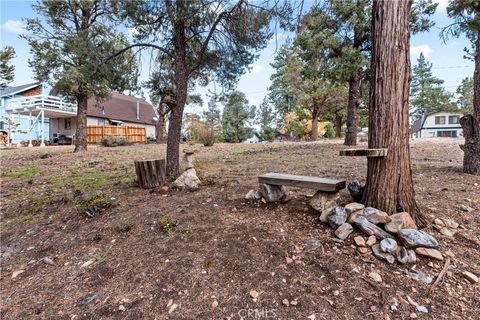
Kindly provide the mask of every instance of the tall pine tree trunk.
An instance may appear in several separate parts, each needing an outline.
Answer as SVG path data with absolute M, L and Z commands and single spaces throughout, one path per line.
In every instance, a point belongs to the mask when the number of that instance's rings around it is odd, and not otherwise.
M 318 109 L 314 109 L 312 112 L 312 127 L 311 136 L 310 134 L 311 141 L 315 141 L 318 140 L 318 125 L 319 111 Z
M 420 227 L 425 225 L 424 220 L 416 203 L 411 172 L 409 141 L 408 110 L 410 66 L 409 53 L 409 20 L 410 0 L 374 0 L 372 18 L 372 46 L 368 142 L 369 148 L 388 148 L 388 155 L 384 157 L 368 157 L 368 162 L 366 186 L 363 199 L 366 205 L 377 208 L 391 214 L 401 211 L 409 212 Z
M 156 124 L 156 142 L 157 144 L 161 144 L 165 142 L 165 115 L 160 115 L 159 113 L 159 118 Z
M 74 152 L 82 152 L 87 151 L 87 131 L 86 133 L 87 125 L 87 105 L 88 97 L 85 95 L 78 95 L 77 98 L 77 121 L 75 137 L 75 147 Z
M 465 143 L 462 148 L 464 152 L 463 167 L 463 172 L 476 175 L 480 175 L 480 32 L 478 32 L 476 42 L 475 60 L 474 83 L 473 115 L 467 115 L 461 118 L 460 122 L 462 126 L 465 139 Z
M 361 101 L 361 80 L 360 76 L 354 76 L 349 82 L 349 91 L 347 113 L 347 129 L 344 144 L 350 146 L 355 146 L 357 143 L 358 119 L 358 111 Z
M 171 108 L 170 113 L 167 143 L 166 172 L 167 179 L 171 179 L 178 174 L 179 166 L 179 154 L 184 107 L 186 103 L 188 91 L 188 69 L 186 57 L 186 48 L 185 25 L 183 20 L 180 19 L 175 22 L 174 29 L 175 35 L 173 40 L 173 44 L 175 49 L 175 58 L 174 62 L 176 91 L 175 96 L 176 103 Z M 176 6 L 182 6 L 181 1 Z
M 335 137 L 337 138 L 341 138 L 341 129 L 343 121 L 343 117 L 337 114 L 335 116 Z

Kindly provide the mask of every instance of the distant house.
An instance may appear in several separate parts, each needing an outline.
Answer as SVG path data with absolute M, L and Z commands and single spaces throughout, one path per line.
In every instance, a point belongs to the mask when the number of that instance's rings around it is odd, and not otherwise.
M 0 130 L 11 134 L 10 138 L 14 144 L 24 141 L 40 139 L 43 146 L 45 141 L 57 142 L 60 137 L 73 141 L 77 125 L 77 104 L 63 97 L 56 95 L 53 90 L 48 90 L 44 83 L 33 83 L 15 87 L 7 87 L 1 90 L 0 123 Z M 87 125 L 141 126 L 145 128 L 146 137 L 155 137 L 155 113 L 152 105 L 143 99 L 112 92 L 110 99 L 99 103 L 93 98 L 88 100 L 87 109 Z M 20 132 L 10 132 L 5 122 L 8 116 L 13 123 L 18 123 Z
M 462 138 L 462 128 L 459 121 L 463 115 L 460 113 L 444 112 L 442 111 L 424 115 L 413 123 L 410 129 L 410 134 L 411 138 Z
M 257 132 L 253 132 L 253 134 L 247 139 L 242 142 L 247 144 L 250 143 L 257 143 L 262 141 L 258 133 Z

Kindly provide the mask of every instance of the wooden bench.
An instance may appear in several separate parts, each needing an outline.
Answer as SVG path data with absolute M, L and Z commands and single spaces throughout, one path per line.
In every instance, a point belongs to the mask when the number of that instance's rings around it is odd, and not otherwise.
M 339 180 L 323 178 L 307 176 L 291 175 L 287 174 L 273 173 L 268 173 L 263 175 L 258 178 L 259 183 L 263 184 L 283 186 L 290 186 L 314 189 L 318 191 L 331 192 L 337 192 L 345 188 L 346 184 L 345 180 Z

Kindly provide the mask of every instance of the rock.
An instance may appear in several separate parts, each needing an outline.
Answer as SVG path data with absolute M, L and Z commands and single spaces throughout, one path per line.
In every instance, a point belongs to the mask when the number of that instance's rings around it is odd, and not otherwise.
M 408 262 L 408 253 L 405 247 L 402 246 L 401 245 L 395 255 L 397 259 L 398 262 L 402 264 L 407 264 Z
M 374 235 L 370 235 L 372 236 L 369 236 L 366 242 L 366 245 L 371 247 L 372 246 L 375 244 L 377 239 L 376 238 Z
M 345 240 L 353 231 L 353 227 L 348 223 L 345 223 L 336 229 L 335 234 L 339 239 Z
M 215 308 L 217 308 L 219 303 L 217 302 L 219 301 L 215 300 L 212 302 L 212 307 Z
M 380 241 L 380 248 L 383 252 L 388 253 L 395 253 L 398 247 L 397 242 L 393 239 L 392 239 L 387 238 Z
M 361 254 L 365 254 L 369 252 L 369 249 L 366 247 L 358 247 L 357 249 Z
M 356 226 L 360 228 L 365 234 L 370 235 L 374 235 L 382 239 L 387 238 L 391 238 L 393 239 L 394 237 L 380 228 L 374 224 L 369 222 L 365 217 L 361 216 L 360 216 L 356 218 L 354 222 Z
M 415 249 L 416 254 L 428 257 L 442 261 L 443 260 L 443 256 L 438 250 L 434 249 L 419 247 Z
M 372 273 L 369 273 L 369 277 L 376 282 L 382 282 L 382 278 L 381 277 L 378 273 L 374 272 L 370 272 Z
M 436 239 L 427 233 L 423 231 L 419 231 L 414 229 L 402 229 L 398 234 L 400 241 L 404 244 L 406 248 L 414 248 L 421 247 L 434 248 L 438 247 L 438 243 Z
M 351 224 L 354 224 L 354 221 L 357 217 L 362 216 L 363 216 L 363 210 L 357 210 L 359 211 L 355 211 L 349 214 L 348 217 L 347 222 Z
M 198 189 L 200 182 L 201 182 L 197 176 L 195 168 L 190 168 L 186 170 L 172 183 L 179 188 L 182 189 L 190 190 L 194 190 Z
M 252 189 L 245 195 L 245 199 L 248 200 L 260 200 L 262 196 L 260 192 L 258 190 L 254 190 Z
M 327 221 L 332 228 L 336 229 L 346 222 L 347 218 L 347 214 L 344 208 L 345 207 L 343 207 L 338 206 L 331 209 L 327 216 Z
M 459 226 L 460 225 L 456 222 L 452 220 L 448 219 L 443 219 L 443 221 L 446 227 L 454 229 L 457 229 Z
M 465 205 L 461 204 L 463 205 L 460 205 L 459 209 L 462 211 L 467 212 L 471 212 L 475 210 L 469 206 Z
M 360 184 L 359 181 L 355 180 L 348 184 L 347 188 L 355 202 L 361 202 L 361 200 L 362 200 L 365 187 Z
M 275 202 L 281 200 L 284 196 L 285 198 L 285 188 L 282 186 L 273 185 L 265 184 L 260 184 L 259 187 L 259 191 L 263 199 L 267 202 Z
M 327 216 L 329 212 L 332 208 L 336 206 L 336 202 L 339 197 L 339 193 L 325 192 L 317 191 L 314 195 L 310 200 L 309 204 L 312 208 L 321 213 L 320 218 L 320 222 L 327 223 Z
M 379 259 L 385 260 L 386 261 L 391 264 L 395 263 L 395 259 L 393 255 L 388 253 L 383 252 L 380 248 L 380 244 L 376 244 L 372 246 L 372 248 L 373 254 Z
M 177 309 L 178 305 L 176 304 L 172 304 L 169 309 L 168 312 L 170 314 L 172 313 Z
M 385 225 L 385 230 L 388 232 L 396 234 L 397 233 L 402 229 L 417 229 L 415 222 L 408 212 L 402 212 L 394 214 L 388 216 L 393 220 Z
M 424 306 L 422 305 L 420 305 L 416 307 L 417 311 L 421 312 L 422 313 L 428 313 L 428 309 Z
M 282 302 L 282 304 L 288 307 L 290 304 L 291 303 L 287 300 L 289 299 L 283 299 Z
M 310 315 L 307 317 L 309 320 L 316 320 L 316 315 L 314 314 Z
M 437 218 L 435 219 L 434 220 L 434 224 L 441 227 L 445 226 L 445 224 L 441 219 Z
M 457 232 L 447 227 L 442 227 L 439 231 L 441 234 L 449 237 L 453 237 L 455 234 Z
M 18 270 L 16 271 L 15 271 L 12 273 L 12 277 L 10 278 L 14 279 L 20 275 L 21 274 L 25 272 L 25 270 Z
M 306 251 L 306 252 L 315 250 L 321 246 L 322 245 L 320 240 L 316 239 L 311 239 L 306 242 L 304 246 L 304 251 Z
M 472 273 L 468 271 L 463 271 L 462 274 L 470 283 L 474 284 L 479 282 L 479 278 L 475 275 Z
M 409 276 L 426 284 L 430 284 L 433 280 L 433 278 L 426 274 L 416 270 L 413 270 L 408 272 L 408 276 Z
M 40 260 L 42 261 L 46 264 L 54 266 L 55 264 L 53 260 L 49 257 L 45 257 Z
M 357 236 L 353 239 L 355 243 L 355 244 L 360 247 L 365 247 L 366 245 L 365 240 L 363 236 Z
M 350 203 L 345 206 L 345 211 L 346 209 L 347 214 L 350 214 L 356 211 L 363 210 L 365 206 L 363 204 L 355 202 L 351 202 L 353 203 Z
M 367 219 L 370 222 L 374 224 L 385 224 L 391 222 L 392 220 L 388 215 L 388 214 L 382 211 L 372 208 L 368 208 L 368 207 L 364 209 L 364 215 Z M 373 209 L 376 211 L 370 210 L 365 210 L 368 209 Z
M 298 302 L 297 300 L 292 300 L 291 302 L 290 300 L 290 305 L 295 306 L 299 303 Z
M 120 305 L 118 309 L 121 311 L 125 311 L 126 310 L 125 306 L 121 305 Z
M 88 304 L 95 300 L 95 298 L 98 296 L 95 294 L 88 294 L 84 296 L 79 299 L 80 301 L 80 303 L 84 304 Z
M 258 296 L 258 292 L 254 290 L 251 290 L 249 294 L 251 297 L 251 298 L 256 299 Z

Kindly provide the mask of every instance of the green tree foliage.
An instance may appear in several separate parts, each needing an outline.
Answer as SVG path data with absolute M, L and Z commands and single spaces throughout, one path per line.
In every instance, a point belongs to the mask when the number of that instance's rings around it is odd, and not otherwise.
M 5 87 L 14 80 L 14 67 L 11 63 L 11 59 L 15 58 L 15 51 L 13 47 L 7 46 L 0 50 L 0 89 Z
M 468 77 L 463 79 L 461 85 L 456 89 L 457 97 L 457 103 L 461 110 L 463 114 L 473 114 L 473 106 L 474 86 L 474 82 L 472 77 Z
M 274 140 L 276 133 L 276 131 L 274 127 L 275 113 L 267 98 L 265 98 L 262 102 L 259 107 L 257 117 L 257 123 L 260 124 L 260 138 L 264 140 Z
M 452 100 L 452 95 L 446 91 L 443 85 L 444 81 L 433 76 L 431 69 L 433 65 L 426 60 L 423 54 L 420 54 L 416 64 L 413 68 L 410 92 L 410 115 L 415 120 L 422 116 L 420 115 L 440 111 L 454 111 L 457 109 Z
M 253 131 L 252 127 L 248 127 L 255 118 L 255 106 L 250 107 L 244 93 L 238 91 L 234 91 L 229 95 L 225 104 L 222 116 L 222 128 L 223 136 L 226 142 L 240 142 L 250 137 Z
M 160 0 L 156 1 L 131 1 L 124 1 L 123 17 L 127 18 L 128 27 L 135 29 L 135 44 L 130 47 L 149 48 L 155 49 L 157 60 L 166 61 L 172 65 L 173 90 L 175 101 L 170 112 L 166 167 L 167 175 L 174 176 L 178 169 L 179 159 L 179 142 L 184 109 L 189 89 L 198 84 L 207 84 L 209 80 L 213 79 L 227 88 L 232 89 L 249 64 L 256 58 L 256 52 L 264 48 L 271 36 L 269 25 L 271 15 L 269 11 L 241 0 L 233 2 L 225 0 L 181 1 Z
M 116 2 L 101 0 L 84 1 L 76 0 L 42 0 L 33 5 L 33 9 L 40 18 L 27 19 L 27 33 L 23 36 L 29 42 L 32 58 L 29 62 L 38 80 L 51 80 L 55 89 L 62 95 L 72 98 L 78 102 L 78 115 L 75 151 L 85 151 L 87 146 L 86 137 L 86 113 L 87 99 L 94 96 L 99 100 L 107 98 L 111 90 L 122 91 L 136 85 L 137 75 L 135 71 L 136 64 L 130 51 L 123 56 L 111 59 L 106 62 L 108 57 L 128 45 L 126 37 L 122 34 L 115 31 Z

